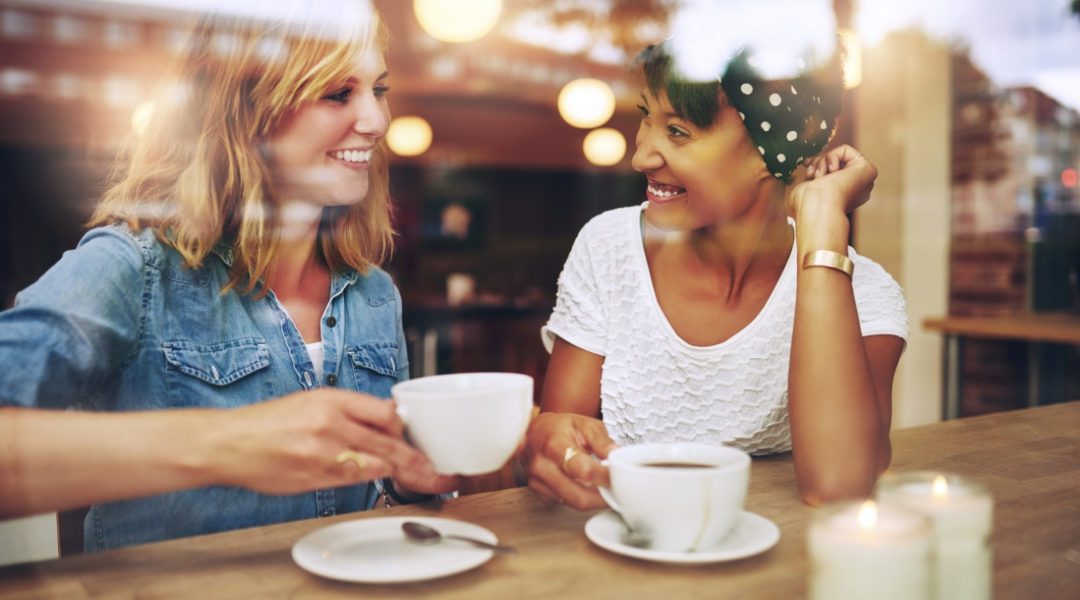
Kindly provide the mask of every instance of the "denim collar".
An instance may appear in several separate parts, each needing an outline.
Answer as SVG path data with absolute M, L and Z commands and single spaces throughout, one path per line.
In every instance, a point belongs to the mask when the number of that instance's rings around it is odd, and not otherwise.
M 356 283 L 359 275 L 354 269 L 348 267 L 343 270 L 332 272 L 331 298 L 336 297 L 348 286 Z M 234 252 L 231 244 L 223 240 L 219 240 L 212 249 L 212 253 L 218 257 L 224 264 L 227 270 L 232 267 L 234 260 Z
M 231 268 L 234 260 L 232 245 L 223 240 L 219 240 L 215 245 L 211 251 L 224 263 L 227 268 Z
M 357 280 L 359 275 L 353 268 L 346 268 L 340 271 L 336 271 L 332 273 L 331 298 L 335 297 L 342 293 L 347 286 L 354 284 Z

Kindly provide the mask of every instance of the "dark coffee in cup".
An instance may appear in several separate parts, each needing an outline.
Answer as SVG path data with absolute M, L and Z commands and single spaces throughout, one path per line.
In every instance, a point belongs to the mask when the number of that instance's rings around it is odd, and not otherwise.
M 605 461 L 609 468 L 610 486 L 598 488 L 604 499 L 620 515 L 632 531 L 650 541 L 650 549 L 677 552 L 698 551 L 712 547 L 730 532 L 742 510 L 748 485 L 751 459 L 748 454 L 735 448 L 694 443 L 675 442 L 671 443 L 651 443 L 622 446 L 613 450 Z
M 641 465 L 647 467 L 659 468 L 682 469 L 703 469 L 712 468 L 716 465 L 694 463 L 676 462 L 648 462 Z

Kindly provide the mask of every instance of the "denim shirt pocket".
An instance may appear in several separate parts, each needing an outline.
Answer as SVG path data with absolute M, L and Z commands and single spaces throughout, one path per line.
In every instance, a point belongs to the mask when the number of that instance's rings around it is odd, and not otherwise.
M 166 382 L 172 406 L 189 407 L 230 407 L 241 406 L 265 400 L 275 395 L 271 379 L 268 375 L 258 376 L 254 375 L 270 366 L 269 350 L 265 340 L 253 337 L 244 337 L 212 344 L 197 344 L 186 341 L 175 341 L 163 342 L 161 347 L 166 363 Z
M 365 344 L 346 347 L 346 354 L 353 368 L 356 390 L 376 396 L 386 398 L 390 397 L 390 389 L 396 382 L 398 346 L 395 342 L 374 342 Z

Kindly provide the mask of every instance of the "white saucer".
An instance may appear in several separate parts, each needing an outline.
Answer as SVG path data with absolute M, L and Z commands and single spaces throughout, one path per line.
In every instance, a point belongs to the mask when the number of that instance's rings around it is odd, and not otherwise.
M 626 556 L 657 562 L 685 564 L 701 564 L 737 560 L 758 554 L 772 548 L 780 538 L 780 531 L 773 522 L 759 515 L 745 511 L 739 516 L 731 533 L 712 548 L 696 552 L 678 552 L 654 550 L 627 544 L 624 539 L 628 531 L 622 519 L 613 511 L 605 511 L 590 518 L 585 527 L 585 534 L 591 542 L 609 551 Z
M 368 583 L 394 583 L 426 580 L 458 573 L 477 567 L 490 559 L 495 552 L 462 542 L 449 540 L 430 545 L 423 545 L 408 541 L 400 527 L 404 521 L 415 521 L 435 528 L 444 534 L 458 534 L 497 544 L 498 538 L 490 531 L 474 524 L 451 519 L 424 517 L 385 517 L 361 519 L 334 524 L 315 531 L 298 540 L 292 547 L 292 557 L 301 568 L 317 575 L 337 580 Z

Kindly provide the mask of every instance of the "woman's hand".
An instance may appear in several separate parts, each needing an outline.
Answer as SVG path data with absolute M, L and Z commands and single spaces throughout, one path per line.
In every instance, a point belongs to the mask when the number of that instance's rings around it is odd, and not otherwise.
M 851 213 L 858 207 L 868 201 L 878 173 L 876 167 L 864 156 L 851 146 L 845 144 L 805 161 L 806 167 L 805 179 L 795 185 L 788 196 L 790 213 L 797 218 L 808 208 L 819 209 L 844 215 Z
M 421 471 L 397 470 L 394 475 L 394 488 L 408 496 L 411 491 L 421 495 L 448 493 L 458 489 L 461 482 L 461 476 L 440 475 L 431 470 L 426 469 Z
M 591 455 L 605 458 L 616 447 L 600 420 L 578 414 L 556 413 L 542 413 L 532 420 L 526 437 L 525 450 L 526 463 L 529 475 L 529 486 L 542 500 L 567 504 L 579 510 L 584 510 L 603 507 L 605 503 L 596 490 L 596 485 L 608 485 L 608 470 Z
M 393 475 L 409 489 L 429 493 L 444 492 L 455 479 L 437 475 L 427 459 L 402 439 L 403 424 L 395 412 L 395 403 L 361 394 L 325 387 L 250 406 L 221 412 L 204 433 L 213 438 L 205 459 L 219 484 L 239 486 L 269 494 L 286 494 L 359 483 Z

